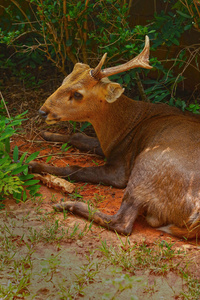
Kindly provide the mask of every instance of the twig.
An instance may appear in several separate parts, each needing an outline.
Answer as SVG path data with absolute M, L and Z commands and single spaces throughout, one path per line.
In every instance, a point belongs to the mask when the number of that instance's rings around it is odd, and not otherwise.
M 136 80 L 140 96 L 141 96 L 142 101 L 146 102 L 150 102 L 150 101 L 145 93 L 140 77 L 138 72 L 136 72 Z
M 66 0 L 63 0 L 63 11 L 64 27 L 66 41 L 63 42 L 67 43 L 70 37 L 69 30 L 70 17 L 68 15 L 68 19 L 67 16 L 67 4 Z M 77 60 L 71 49 L 71 46 L 66 46 L 66 51 L 67 55 L 74 65 L 75 64 L 77 63 Z
M 129 15 L 132 5 L 133 0 L 129 0 L 127 13 L 127 17 Z
M 45 141 L 46 140 L 38 140 L 34 141 L 36 140 L 31 140 L 27 139 L 27 142 L 36 143 L 44 143 Z M 59 144 L 57 145 L 62 144 L 62 142 L 48 141 L 46 141 L 48 144 L 54 144 L 56 145 Z
M 99 155 L 98 154 L 82 153 L 69 153 L 57 152 L 59 153 L 55 153 L 44 155 L 38 156 L 37 159 L 39 159 L 51 156 L 63 155 L 63 157 L 68 156 L 92 156 L 99 157 Z M 19 153 L 24 153 L 24 151 L 19 151 Z M 26 154 L 30 155 L 30 153 L 28 153 Z
M 10 120 L 11 120 L 11 117 L 7 107 L 6 103 L 2 94 L 0 90 L 0 95 L 3 102 L 6 110 L 7 112 L 7 114 Z
M 15 0 L 11 0 L 12 3 L 16 6 L 17 6 L 17 7 L 23 15 L 27 20 L 27 21 L 29 24 L 32 30 L 34 30 L 34 29 L 27 15 L 24 11 L 20 6 L 19 3 L 18 4 Z

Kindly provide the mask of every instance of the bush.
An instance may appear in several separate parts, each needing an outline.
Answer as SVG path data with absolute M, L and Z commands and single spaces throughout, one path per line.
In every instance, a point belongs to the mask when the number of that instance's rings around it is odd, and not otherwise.
M 130 28 L 128 20 L 130 15 L 131 0 L 122 1 L 118 0 L 91 1 L 69 0 L 27 0 L 25 5 L 23 0 L 11 0 L 11 5 L 6 8 L 7 17 L 5 21 L 6 27 L 1 30 L 1 42 L 13 48 L 15 53 L 25 65 L 29 59 L 29 65 L 41 64 L 46 59 L 50 60 L 65 76 L 71 70 L 72 65 L 79 61 L 87 63 L 93 68 L 104 53 L 108 53 L 107 66 L 113 66 L 138 54 L 143 47 L 145 34 L 149 35 L 152 42 L 151 48 L 152 52 L 164 45 L 169 49 L 173 46 L 178 46 L 184 32 L 189 32 L 193 26 L 200 31 L 200 12 L 196 0 L 174 0 L 166 1 L 167 12 L 161 12 L 155 15 L 153 20 L 148 21 L 145 26 L 140 25 Z M 165 102 L 185 109 L 186 103 L 177 98 L 177 87 L 184 79 L 184 72 L 190 64 L 199 71 L 198 61 L 200 50 L 199 43 L 182 49 L 176 57 L 170 59 L 173 64 L 169 71 L 155 58 L 151 58 L 150 62 L 157 69 L 157 78 L 153 81 L 144 81 L 149 70 L 132 70 L 125 74 L 115 75 L 113 78 L 131 90 L 137 83 L 140 87 L 142 82 L 150 100 L 154 102 Z M 181 71 L 178 75 L 173 71 L 177 68 Z
M 11 5 L 6 8 L 7 17 L 3 23 L 10 23 L 5 29 L 1 30 L 1 42 L 14 48 L 17 53 L 24 53 L 27 58 L 28 55 L 30 60 L 33 64 L 33 60 L 41 62 L 41 54 L 50 60 L 62 73 L 66 75 L 66 68 L 69 61 L 74 64 L 80 61 L 95 66 L 102 54 L 108 51 L 110 63 L 115 64 L 125 55 L 131 55 L 138 52 L 142 47 L 141 43 L 144 39 L 144 35 L 148 32 L 147 28 L 139 29 L 131 30 L 128 24 L 129 8 L 128 1 L 120 1 L 108 0 L 96 2 L 87 0 L 86 1 L 46 0 L 27 0 L 28 6 L 23 6 L 22 1 L 18 0 L 17 1 L 11 0 Z
M 36 152 L 27 157 L 27 153 L 24 153 L 19 159 L 19 151 L 16 145 L 14 149 L 12 154 L 10 148 L 10 140 L 12 136 L 16 133 L 19 127 L 24 120 L 23 118 L 26 112 L 23 113 L 13 118 L 9 118 L 5 116 L 6 110 L 5 112 L 4 103 L 1 99 L 0 106 L 0 200 L 4 199 L 6 196 L 11 195 L 18 201 L 21 200 L 25 201 L 27 199 L 28 195 L 32 196 L 36 196 L 40 195 L 37 192 L 40 186 L 36 184 L 40 181 L 38 180 L 34 180 L 32 174 L 28 174 L 28 163 L 37 157 L 38 152 Z

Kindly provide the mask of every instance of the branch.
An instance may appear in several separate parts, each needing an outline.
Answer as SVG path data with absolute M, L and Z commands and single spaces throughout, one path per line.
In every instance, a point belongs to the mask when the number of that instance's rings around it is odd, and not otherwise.
M 6 103 L 2 94 L 0 90 L 0 95 L 3 102 L 8 116 L 11 121 L 11 117 L 7 107 Z
M 70 40 L 69 39 L 68 22 L 69 20 L 70 22 L 70 18 L 68 21 L 67 19 L 67 10 L 66 12 L 67 5 L 66 0 L 63 0 L 63 10 L 64 26 L 65 35 L 66 37 L 66 41 Z M 66 48 L 64 44 L 64 46 L 65 48 L 68 56 L 71 61 L 72 61 L 74 65 L 75 64 L 77 63 L 77 60 L 74 54 L 72 53 L 71 48 L 70 46 L 66 46 Z
M 138 72 L 136 72 L 136 80 L 140 96 L 141 96 L 142 101 L 147 102 L 149 103 L 150 101 L 145 93 L 140 77 Z
M 88 24 L 87 16 L 86 14 L 85 20 L 83 24 L 83 59 L 86 64 L 87 62 L 87 53 L 86 44 L 87 40 Z M 85 7 L 85 8 L 82 12 L 87 10 L 87 8 L 89 0 L 86 0 Z
M 23 12 L 23 8 L 22 10 L 20 6 L 15 0 L 11 0 L 12 3 L 16 6 L 17 6 L 17 7 L 23 15 L 27 20 L 29 25 L 30 25 L 31 29 L 34 30 L 34 29 L 28 17 L 24 11 Z

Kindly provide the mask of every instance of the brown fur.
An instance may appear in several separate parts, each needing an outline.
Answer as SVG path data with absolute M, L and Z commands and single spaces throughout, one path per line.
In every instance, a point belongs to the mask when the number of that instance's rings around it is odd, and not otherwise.
M 77 166 L 58 168 L 36 163 L 32 163 L 33 172 L 47 172 L 75 180 L 106 184 L 122 188 L 126 187 L 122 204 L 117 214 L 113 216 L 109 216 L 102 213 L 88 208 L 87 204 L 69 201 L 54 206 L 59 210 L 67 209 L 84 217 L 92 219 L 99 224 L 123 234 L 130 234 L 136 217 L 141 213 L 146 214 L 146 218 L 149 224 L 174 235 L 189 238 L 198 237 L 200 233 L 200 117 L 185 114 L 179 110 L 162 104 L 150 104 L 131 100 L 122 94 L 123 90 L 119 84 L 111 82 L 106 78 L 99 81 L 94 80 L 90 74 L 90 67 L 82 64 L 77 64 L 72 72 L 64 81 L 62 85 L 54 94 L 49 97 L 41 108 L 41 112 L 46 118 L 46 122 L 50 124 L 59 121 L 87 121 L 91 122 L 96 132 L 99 141 L 82 135 L 64 138 L 77 146 L 79 141 L 88 151 L 90 147 L 98 149 L 100 155 L 102 150 L 107 159 L 106 165 L 98 167 L 81 168 Z M 82 95 L 81 99 L 75 99 L 75 91 Z M 53 137 L 45 133 L 47 139 Z

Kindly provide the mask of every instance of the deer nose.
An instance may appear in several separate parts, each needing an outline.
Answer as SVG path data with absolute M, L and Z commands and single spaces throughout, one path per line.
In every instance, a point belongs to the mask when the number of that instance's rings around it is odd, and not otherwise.
M 40 109 L 39 112 L 40 116 L 44 119 L 46 119 L 47 118 L 48 112 L 44 111 Z

